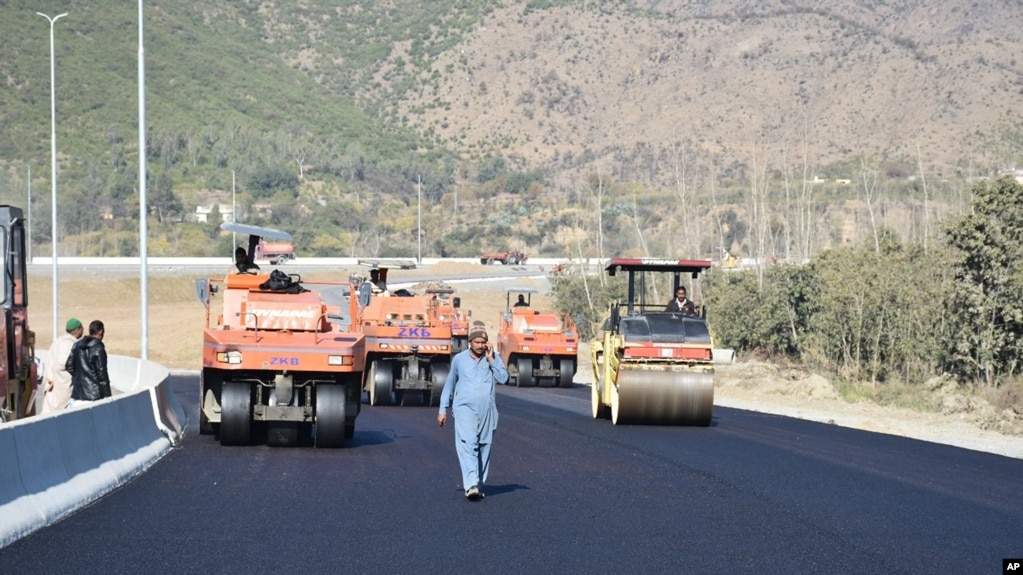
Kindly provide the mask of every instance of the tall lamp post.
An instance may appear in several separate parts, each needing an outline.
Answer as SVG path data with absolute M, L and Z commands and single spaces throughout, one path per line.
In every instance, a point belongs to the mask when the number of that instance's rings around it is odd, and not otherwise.
M 422 241 L 421 218 L 421 174 L 418 177 L 417 195 L 418 201 L 417 229 L 418 251 L 417 264 L 422 265 L 422 250 L 421 245 Z
M 26 211 L 27 215 L 28 232 L 27 253 L 27 260 L 30 264 L 32 261 L 32 217 L 31 203 L 32 205 L 31 196 L 31 166 L 27 166 L 27 207 Z
M 138 69 L 139 113 L 139 169 L 140 223 L 139 237 L 140 247 L 140 259 L 141 343 L 140 359 L 148 360 L 148 282 L 147 229 L 146 160 L 145 87 L 145 62 L 143 38 L 143 0 L 138 0 Z
M 56 148 L 55 115 L 55 60 L 54 37 L 54 25 L 57 20 L 68 13 L 63 13 L 52 18 L 45 14 L 37 12 L 37 14 L 47 19 L 50 25 L 50 68 L 51 90 L 51 180 L 52 190 L 51 207 L 52 271 L 52 296 L 53 318 L 52 326 L 53 332 L 53 342 L 58 338 L 58 318 L 59 314 L 58 299 L 58 278 L 57 253 L 58 239 L 57 216 L 57 171 Z

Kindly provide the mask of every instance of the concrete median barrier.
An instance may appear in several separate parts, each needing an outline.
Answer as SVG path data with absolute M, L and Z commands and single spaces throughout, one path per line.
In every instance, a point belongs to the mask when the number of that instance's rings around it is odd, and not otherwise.
M 167 369 L 151 362 L 110 355 L 109 368 L 115 397 L 54 413 L 0 425 L 0 453 L 6 455 L 4 464 L 0 466 L 0 548 L 53 522 L 93 501 L 144 471 L 181 440 L 187 416 L 170 389 Z

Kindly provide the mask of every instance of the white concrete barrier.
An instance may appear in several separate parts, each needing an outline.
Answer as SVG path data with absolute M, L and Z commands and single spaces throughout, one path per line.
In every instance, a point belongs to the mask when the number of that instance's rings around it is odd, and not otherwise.
M 735 362 L 735 353 L 733 349 L 717 349 L 717 348 L 712 351 L 713 362 L 719 364 L 731 364 Z
M 120 356 L 109 356 L 109 366 L 114 397 L 58 412 L 0 424 L 0 507 L 0 547 L 54 522 L 98 498 L 144 471 L 180 441 L 183 435 L 186 414 L 169 387 L 167 369 L 151 362 Z
M 0 487 L 3 504 L 0 514 L 0 531 L 3 535 L 0 546 L 5 545 L 31 531 L 34 527 L 44 522 L 45 518 L 32 499 L 23 485 L 14 426 L 5 425 L 0 427 L 0 452 L 4 460 L 0 467 Z

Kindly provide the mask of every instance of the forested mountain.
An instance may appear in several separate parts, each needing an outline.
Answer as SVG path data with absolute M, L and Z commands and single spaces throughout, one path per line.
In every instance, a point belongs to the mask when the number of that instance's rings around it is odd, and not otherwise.
M 226 255 L 230 239 L 219 238 L 214 225 L 191 222 L 197 206 L 229 206 L 235 189 L 241 219 L 295 232 L 298 254 L 406 256 L 416 253 L 417 210 L 421 196 L 424 256 L 471 256 L 481 249 L 514 247 L 549 256 L 629 254 L 714 256 L 720 246 L 750 256 L 804 258 L 823 248 L 896 233 L 908 241 L 926 243 L 943 217 L 966 208 L 970 180 L 1019 166 L 1023 144 L 1019 100 L 1023 87 L 1023 15 L 1017 3 L 1001 1 L 743 1 L 739 0 L 466 2 L 462 1 L 326 2 L 152 0 L 145 3 L 146 114 L 150 255 Z M 54 24 L 61 254 L 68 255 L 132 255 L 138 248 L 138 12 L 136 3 L 0 1 L 0 200 L 24 206 L 31 172 L 33 236 L 39 250 L 50 242 L 50 60 L 48 15 L 67 14 Z

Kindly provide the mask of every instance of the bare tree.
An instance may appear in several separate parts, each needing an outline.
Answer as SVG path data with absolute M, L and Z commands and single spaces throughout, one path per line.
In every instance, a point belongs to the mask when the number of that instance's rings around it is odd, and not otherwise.
M 879 175 L 876 167 L 868 166 L 866 160 L 861 160 L 861 166 L 862 196 L 866 205 L 872 234 L 874 241 L 875 253 L 880 253 L 879 237 L 874 210 L 873 201 L 876 196 L 876 186 Z
M 810 171 L 808 159 L 808 145 L 804 130 L 803 153 L 803 168 L 801 194 L 799 204 L 798 230 L 799 240 L 799 258 L 806 259 L 811 257 L 814 247 L 815 232 L 814 185 L 810 178 Z
M 927 186 L 922 161 L 919 145 L 918 143 L 917 148 L 918 169 L 919 168 L 923 194 L 923 248 L 925 253 L 927 253 L 929 236 L 929 199 Z
M 685 254 L 695 254 L 694 250 L 690 222 L 690 211 L 694 197 L 687 185 L 687 160 L 684 156 L 684 151 L 681 145 L 672 141 L 671 146 L 675 184 L 675 194 L 678 199 L 683 241 L 682 247 Z
M 750 193 L 748 199 L 748 211 L 750 220 L 752 247 L 757 272 L 758 286 L 763 287 L 765 267 L 767 256 L 767 240 L 770 230 L 769 214 L 767 212 L 769 181 L 767 175 L 767 162 L 763 160 L 762 165 L 758 165 L 757 147 L 754 141 L 750 172 Z
M 602 173 L 598 170 L 597 174 L 591 178 L 590 187 L 593 193 L 596 206 L 597 232 L 597 255 L 602 261 L 605 256 L 604 252 L 603 229 L 603 202 L 604 196 L 607 191 Z
M 650 256 L 649 248 L 646 242 L 640 222 L 638 200 L 638 192 L 641 187 L 637 184 L 632 185 L 633 197 L 633 220 L 639 242 L 644 254 L 648 257 Z

